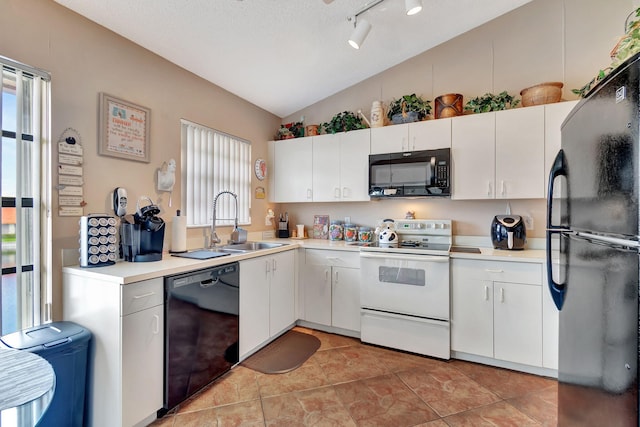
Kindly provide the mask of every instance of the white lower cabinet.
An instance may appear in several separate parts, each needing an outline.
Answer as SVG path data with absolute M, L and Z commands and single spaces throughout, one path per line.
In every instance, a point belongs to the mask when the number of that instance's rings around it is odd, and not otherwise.
M 452 298 L 451 345 L 453 351 L 465 353 L 521 364 L 539 367 L 543 366 L 542 353 L 542 264 L 458 259 L 453 259 L 451 263 L 452 267 Z
M 354 331 L 360 331 L 360 283 L 359 256 L 358 252 L 315 249 L 305 249 L 305 261 L 300 276 L 300 291 L 302 298 L 301 318 L 306 321 L 328 326 Z
M 240 361 L 245 358 L 271 339 L 290 327 L 296 321 L 295 308 L 295 251 L 287 251 L 271 255 L 240 261 Z
M 164 349 L 164 293 L 163 278 L 159 278 L 123 285 L 108 280 L 92 279 L 65 273 L 63 277 L 63 295 L 64 319 L 78 323 L 92 332 L 92 363 L 89 379 L 87 424 L 95 426 L 131 426 L 151 423 L 156 417 L 156 413 L 163 405 Z

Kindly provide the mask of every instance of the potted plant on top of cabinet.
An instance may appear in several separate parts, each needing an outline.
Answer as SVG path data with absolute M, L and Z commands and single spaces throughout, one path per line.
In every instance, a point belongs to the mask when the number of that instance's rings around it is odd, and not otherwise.
M 352 130 L 363 129 L 367 127 L 362 121 L 362 120 L 357 114 L 350 111 L 344 111 L 333 116 L 333 118 L 328 122 L 319 124 L 319 127 L 324 133 L 333 134 L 340 132 L 347 132 Z
M 431 112 L 431 101 L 425 100 L 414 93 L 409 95 L 405 95 L 398 99 L 391 102 L 387 114 L 388 119 L 394 124 L 398 124 L 407 123 L 424 120 Z
M 516 107 L 521 102 L 513 97 L 514 96 L 509 95 L 507 91 L 504 91 L 497 95 L 487 93 L 480 97 L 477 97 L 468 101 L 464 108 L 465 111 L 469 111 L 475 113 L 480 113 L 505 110 Z

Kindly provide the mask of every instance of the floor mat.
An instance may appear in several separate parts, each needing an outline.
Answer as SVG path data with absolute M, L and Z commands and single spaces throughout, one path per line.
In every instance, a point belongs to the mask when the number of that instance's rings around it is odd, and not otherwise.
M 302 365 L 320 346 L 320 341 L 316 336 L 291 330 L 286 333 L 244 361 L 242 365 L 251 369 L 268 374 L 276 374 L 285 373 L 293 370 Z

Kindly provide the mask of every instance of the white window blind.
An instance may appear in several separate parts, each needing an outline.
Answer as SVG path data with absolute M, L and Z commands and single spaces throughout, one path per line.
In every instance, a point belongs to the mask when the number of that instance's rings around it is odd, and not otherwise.
M 2 198 L 1 224 L 2 273 L 0 277 L 0 333 L 5 334 L 40 324 L 50 320 L 51 292 L 51 253 L 50 184 L 50 139 L 49 135 L 50 117 L 50 75 L 45 72 L 0 56 L 0 128 L 2 132 L 2 144 L 0 150 L 1 163 L 0 168 L 1 175 L 0 190 Z
M 238 212 L 235 212 L 235 199 L 228 195 L 222 195 L 217 201 L 217 218 L 216 225 L 233 225 L 236 214 L 239 224 L 250 225 L 251 189 L 251 142 L 181 119 L 182 137 L 182 205 L 187 218 L 187 225 L 191 227 L 210 226 L 213 215 L 213 202 L 216 195 L 224 190 L 237 194 Z

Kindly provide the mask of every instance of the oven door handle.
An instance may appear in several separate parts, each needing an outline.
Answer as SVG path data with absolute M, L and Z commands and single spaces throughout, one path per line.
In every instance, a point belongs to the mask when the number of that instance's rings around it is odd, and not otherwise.
M 438 256 L 418 255 L 402 254 L 380 253 L 367 252 L 361 251 L 360 256 L 361 258 L 390 259 L 406 261 L 432 262 L 445 263 L 449 263 L 449 256 Z

